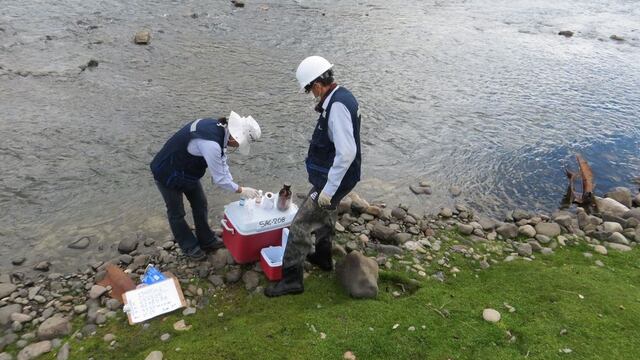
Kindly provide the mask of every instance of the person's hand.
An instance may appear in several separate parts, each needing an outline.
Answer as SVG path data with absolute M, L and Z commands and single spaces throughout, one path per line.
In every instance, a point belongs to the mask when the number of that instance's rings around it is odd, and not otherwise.
M 323 191 L 322 191 L 319 196 L 318 201 L 318 205 L 322 207 L 327 207 L 331 205 L 331 199 L 332 197 L 327 194 Z
M 255 198 L 259 195 L 258 191 L 256 189 L 249 187 L 248 187 L 243 186 L 242 185 L 240 195 L 248 199 Z

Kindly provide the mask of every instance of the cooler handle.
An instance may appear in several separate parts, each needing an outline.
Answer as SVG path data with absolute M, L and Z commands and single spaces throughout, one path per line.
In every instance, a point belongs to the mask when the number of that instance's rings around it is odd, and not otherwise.
M 232 234 L 235 234 L 235 230 L 233 228 L 229 228 L 229 225 L 228 227 L 226 219 L 221 219 L 221 224 L 224 229 L 228 231 Z

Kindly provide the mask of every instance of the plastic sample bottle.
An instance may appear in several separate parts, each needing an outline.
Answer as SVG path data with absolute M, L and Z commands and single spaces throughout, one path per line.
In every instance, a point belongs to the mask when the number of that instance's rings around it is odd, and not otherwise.
M 278 210 L 283 211 L 284 211 L 288 210 L 291 204 L 291 196 L 292 198 L 291 186 L 288 182 L 283 185 L 283 188 L 279 191 L 277 205 Z
M 256 206 L 260 206 L 260 205 L 262 202 L 263 195 L 263 191 L 261 190 L 258 191 L 258 196 L 256 197 L 255 202 Z

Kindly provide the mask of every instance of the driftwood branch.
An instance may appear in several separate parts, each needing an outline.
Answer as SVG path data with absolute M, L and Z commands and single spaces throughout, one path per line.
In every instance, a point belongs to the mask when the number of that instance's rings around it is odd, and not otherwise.
M 569 184 L 566 193 L 562 202 L 568 205 L 575 203 L 585 208 L 585 210 L 590 211 L 595 206 L 593 172 L 589 164 L 581 155 L 577 154 L 576 157 L 579 169 L 579 173 L 573 172 L 565 167 L 565 171 Z M 582 193 L 576 193 L 574 183 L 579 177 L 582 183 L 581 185 Z

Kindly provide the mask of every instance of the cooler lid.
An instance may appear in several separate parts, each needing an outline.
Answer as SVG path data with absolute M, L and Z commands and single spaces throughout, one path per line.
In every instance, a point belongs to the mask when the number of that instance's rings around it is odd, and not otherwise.
M 264 202 L 260 205 L 256 205 L 254 199 L 245 200 L 245 206 L 240 206 L 238 201 L 227 204 L 224 211 L 225 215 L 240 234 L 245 235 L 251 235 L 289 226 L 293 220 L 297 212 L 298 208 L 293 202 L 287 211 L 279 211 L 275 205 L 269 209 Z M 277 197 L 275 202 L 277 205 Z

